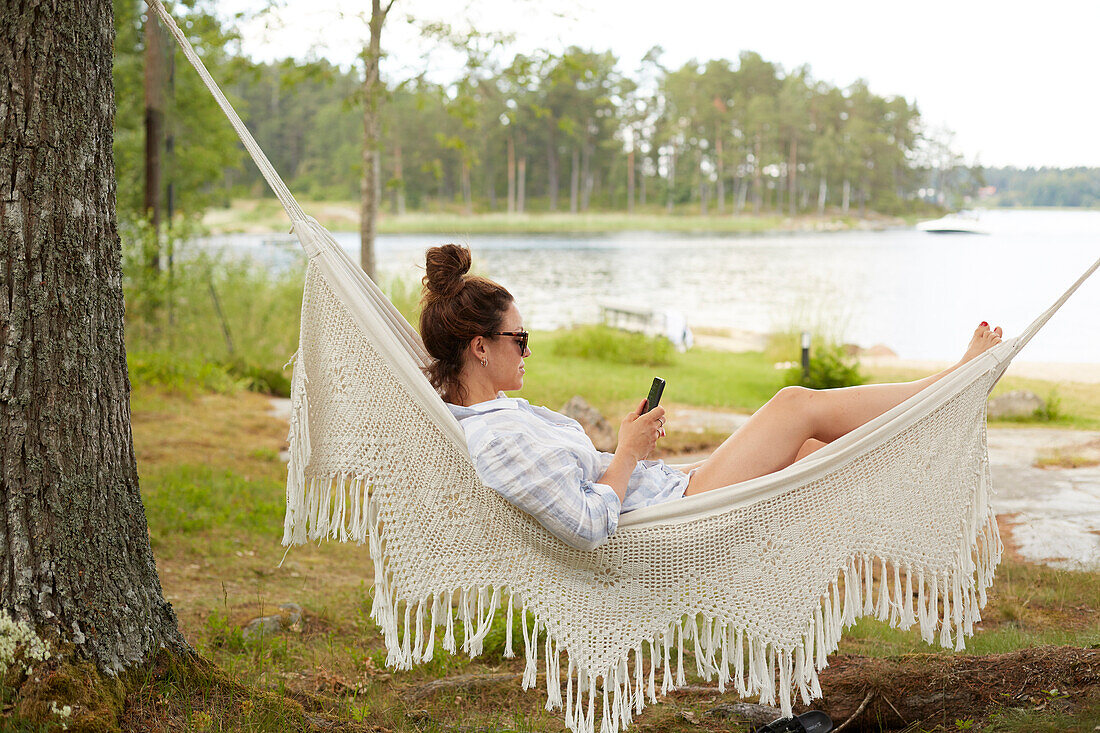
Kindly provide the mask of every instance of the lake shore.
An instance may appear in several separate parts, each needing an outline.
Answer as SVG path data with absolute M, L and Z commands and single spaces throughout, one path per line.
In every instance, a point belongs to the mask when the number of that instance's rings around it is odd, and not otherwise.
M 839 211 L 790 217 L 766 212 L 756 215 L 749 213 L 700 215 L 696 207 L 668 213 L 653 207 L 631 214 L 620 212 L 595 212 L 572 214 L 567 212 L 514 214 L 500 213 L 463 214 L 458 212 L 390 214 L 382 212 L 378 229 L 379 234 L 427 233 L 461 237 L 471 234 L 504 233 L 540 234 L 545 233 L 590 233 L 632 231 L 657 231 L 699 233 L 754 234 L 772 232 L 821 232 L 863 230 L 880 230 L 907 226 L 913 222 L 868 211 L 866 218 L 859 218 L 854 210 L 847 215 Z M 275 199 L 242 199 L 233 201 L 229 207 L 207 209 L 201 225 L 213 234 L 245 233 L 250 234 L 283 233 L 288 228 L 285 214 Z M 359 226 L 358 202 L 353 201 L 301 201 L 303 209 L 332 232 L 356 232 Z

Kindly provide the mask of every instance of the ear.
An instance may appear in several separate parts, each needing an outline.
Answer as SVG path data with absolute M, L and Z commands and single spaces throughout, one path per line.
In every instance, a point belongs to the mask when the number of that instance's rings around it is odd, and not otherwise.
M 474 337 L 471 341 L 468 349 L 473 359 L 477 362 L 487 359 L 488 353 L 488 346 L 486 338 L 480 335 Z

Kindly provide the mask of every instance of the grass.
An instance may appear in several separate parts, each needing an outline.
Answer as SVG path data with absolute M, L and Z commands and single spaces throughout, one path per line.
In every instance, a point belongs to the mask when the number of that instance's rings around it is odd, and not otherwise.
M 620 363 L 577 356 L 572 348 L 559 348 L 559 343 L 571 341 L 574 337 L 569 331 L 533 332 L 530 343 L 532 354 L 525 362 L 527 371 L 522 395 L 533 404 L 544 404 L 555 410 L 575 395 L 580 395 L 606 415 L 615 415 L 633 409 L 648 390 L 653 376 L 661 376 L 668 382 L 662 402 L 751 412 L 768 400 L 783 384 L 783 376 L 763 354 L 754 352 L 734 353 L 695 349 L 671 356 L 672 363 L 661 367 Z
M 755 215 L 749 213 L 700 215 L 697 207 L 685 207 L 670 214 L 660 206 L 652 206 L 632 214 L 621 212 L 590 212 L 581 214 L 542 212 L 511 215 L 499 212 L 468 215 L 457 211 L 410 213 L 398 216 L 383 212 L 379 222 L 378 233 L 431 233 L 461 237 L 468 234 L 501 233 L 552 233 L 571 232 L 590 233 L 620 231 L 663 231 L 747 234 L 781 230 L 834 230 L 873 226 L 892 226 L 901 223 L 900 219 L 879 216 L 866 220 L 831 213 L 823 217 L 808 213 L 794 218 L 766 213 Z M 208 210 L 202 223 L 212 231 L 220 233 L 246 232 L 253 233 L 286 231 L 286 216 L 276 199 L 235 199 L 228 208 Z M 358 231 L 358 201 L 301 201 L 303 208 L 332 231 Z
M 124 730 L 368 730 L 407 731 L 463 729 L 561 731 L 561 715 L 544 711 L 544 694 L 520 690 L 523 661 L 503 659 L 501 622 L 486 646 L 488 654 L 474 660 L 438 651 L 431 663 L 397 674 L 386 669 L 384 643 L 369 616 L 371 571 L 366 547 L 325 543 L 293 549 L 284 560 L 280 542 L 284 502 L 286 425 L 271 416 L 268 398 L 250 391 L 250 371 L 233 367 L 219 320 L 224 319 L 242 351 L 246 367 L 277 369 L 296 346 L 300 282 L 260 277 L 243 266 L 216 275 L 223 319 L 218 318 L 202 271 L 181 272 L 170 288 L 160 279 L 130 279 L 127 292 L 134 441 L 150 533 L 164 592 L 175 608 L 184 635 L 219 671 L 197 676 L 162 658 L 125 698 L 121 720 Z M 772 368 L 777 355 L 696 350 L 674 355 L 662 366 L 611 362 L 568 343 L 575 333 L 535 332 L 523 397 L 555 408 L 579 393 L 611 419 L 635 407 L 656 372 L 668 380 L 667 403 L 752 412 L 782 387 L 783 373 Z M 987 653 L 1053 643 L 1082 647 L 1099 644 L 1100 574 L 1055 571 L 1027 564 L 1010 554 L 1002 565 L 979 633 L 968 650 Z M 639 731 L 738 730 L 736 724 L 710 715 L 718 701 L 736 702 L 735 694 L 674 697 L 646 709 L 636 724 Z M 865 619 L 847 634 L 840 651 L 865 657 L 933 652 L 936 658 L 952 654 L 926 647 L 915 632 L 902 632 Z M 1100 427 L 1100 385 L 1060 385 L 1061 412 L 1045 425 Z M 985 731 L 1075 730 L 1054 709 L 1004 710 L 971 726 Z M 302 628 L 248 641 L 241 630 L 251 619 L 276 613 L 285 602 L 298 603 L 305 611 Z M 462 676 L 511 675 L 506 681 L 419 695 L 427 681 Z M 670 433 L 665 444 L 683 450 L 702 450 L 725 436 Z M 46 730 L 7 711 L 0 713 L 0 730 Z M 415 318 L 415 289 L 390 284 L 408 318 Z M 1030 388 L 1044 396 L 1051 385 L 1010 379 L 1001 389 Z M 1100 704 L 1083 703 L 1078 716 L 1100 721 Z M 878 381 L 917 376 L 879 371 L 869 375 Z
M 503 659 L 501 621 L 486 645 L 486 656 L 473 660 L 438 650 L 433 662 L 399 674 L 386 670 L 383 640 L 369 616 L 371 574 L 365 547 L 330 544 L 295 548 L 279 566 L 285 466 L 277 457 L 285 439 L 285 426 L 270 416 L 266 398 L 248 391 L 188 392 L 137 383 L 133 397 L 134 438 L 150 531 L 164 591 L 176 608 L 185 637 L 236 685 L 188 682 L 164 668 L 128 696 L 123 714 L 134 730 L 172 727 L 199 730 L 277 730 L 310 728 L 309 720 L 341 721 L 347 730 L 443 730 L 460 724 L 464 729 L 561 731 L 560 715 L 543 710 L 544 693 L 519 689 L 522 661 Z M 1011 556 L 1002 564 L 979 634 L 969 642 L 969 652 L 990 653 L 1040 644 L 1100 645 L 1100 574 L 1060 572 L 1029 565 Z M 645 710 L 637 730 L 733 729 L 709 713 L 719 701 L 736 701 L 736 697 L 714 696 L 675 696 Z M 840 652 L 868 656 L 894 656 L 925 652 L 952 654 L 925 646 L 917 636 L 866 619 L 848 633 Z M 760 355 L 724 355 L 711 369 L 730 373 L 730 383 L 749 377 L 746 387 L 724 390 L 727 403 L 751 407 L 780 377 Z M 535 379 L 532 393 L 562 398 L 600 384 L 611 368 L 581 359 L 548 356 L 548 374 L 588 366 L 582 380 Z M 249 642 L 240 631 L 252 618 L 275 613 L 282 602 L 296 602 L 306 610 L 302 628 Z M 677 399 L 707 404 L 722 401 L 698 384 L 706 356 L 686 354 L 665 371 L 672 383 L 687 385 Z M 632 400 L 638 387 L 647 385 L 652 370 L 618 365 L 612 370 L 623 378 L 601 383 L 604 405 Z M 443 677 L 514 674 L 500 682 L 418 696 L 420 686 Z M 998 730 L 1024 731 L 1058 718 L 1052 714 L 1006 712 Z

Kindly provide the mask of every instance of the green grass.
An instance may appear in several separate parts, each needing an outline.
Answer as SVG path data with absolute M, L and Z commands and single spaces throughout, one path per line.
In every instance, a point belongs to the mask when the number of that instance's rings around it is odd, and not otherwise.
M 647 393 L 653 376 L 662 376 L 667 382 L 663 402 L 747 411 L 756 410 L 783 386 L 783 373 L 774 369 L 772 362 L 760 352 L 734 353 L 696 349 L 680 354 L 672 354 L 672 364 L 658 367 L 629 364 L 558 354 L 558 344 L 571 338 L 569 331 L 533 332 L 529 347 L 533 354 L 525 360 L 526 372 L 524 387 L 518 394 L 534 404 L 544 404 L 555 410 L 575 395 L 580 395 L 609 417 L 634 407 Z
M 511 215 L 499 212 L 468 215 L 457 211 L 410 213 L 398 216 L 383 211 L 377 229 L 381 234 L 404 233 L 432 233 L 454 237 L 490 233 L 591 233 L 621 231 L 663 231 L 748 234 L 779 230 L 826 230 L 847 229 L 870 224 L 893 225 L 902 220 L 885 217 L 863 220 L 834 213 L 821 217 L 807 213 L 794 218 L 772 213 L 717 214 L 701 215 L 697 207 L 680 207 L 670 214 L 661 206 L 651 206 L 633 213 L 604 211 L 573 214 L 566 212 L 542 212 Z M 204 226 L 217 233 L 286 231 L 287 218 L 277 200 L 265 199 L 236 199 L 228 209 L 209 209 L 203 220 Z M 358 201 L 301 201 L 303 209 L 332 231 L 358 231 Z

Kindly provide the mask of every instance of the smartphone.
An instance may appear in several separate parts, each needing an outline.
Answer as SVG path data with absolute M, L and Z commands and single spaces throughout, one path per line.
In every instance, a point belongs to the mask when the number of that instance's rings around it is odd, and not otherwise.
M 646 405 L 642 412 L 644 414 L 658 406 L 665 386 L 665 380 L 659 377 L 654 377 L 649 394 L 646 400 Z

